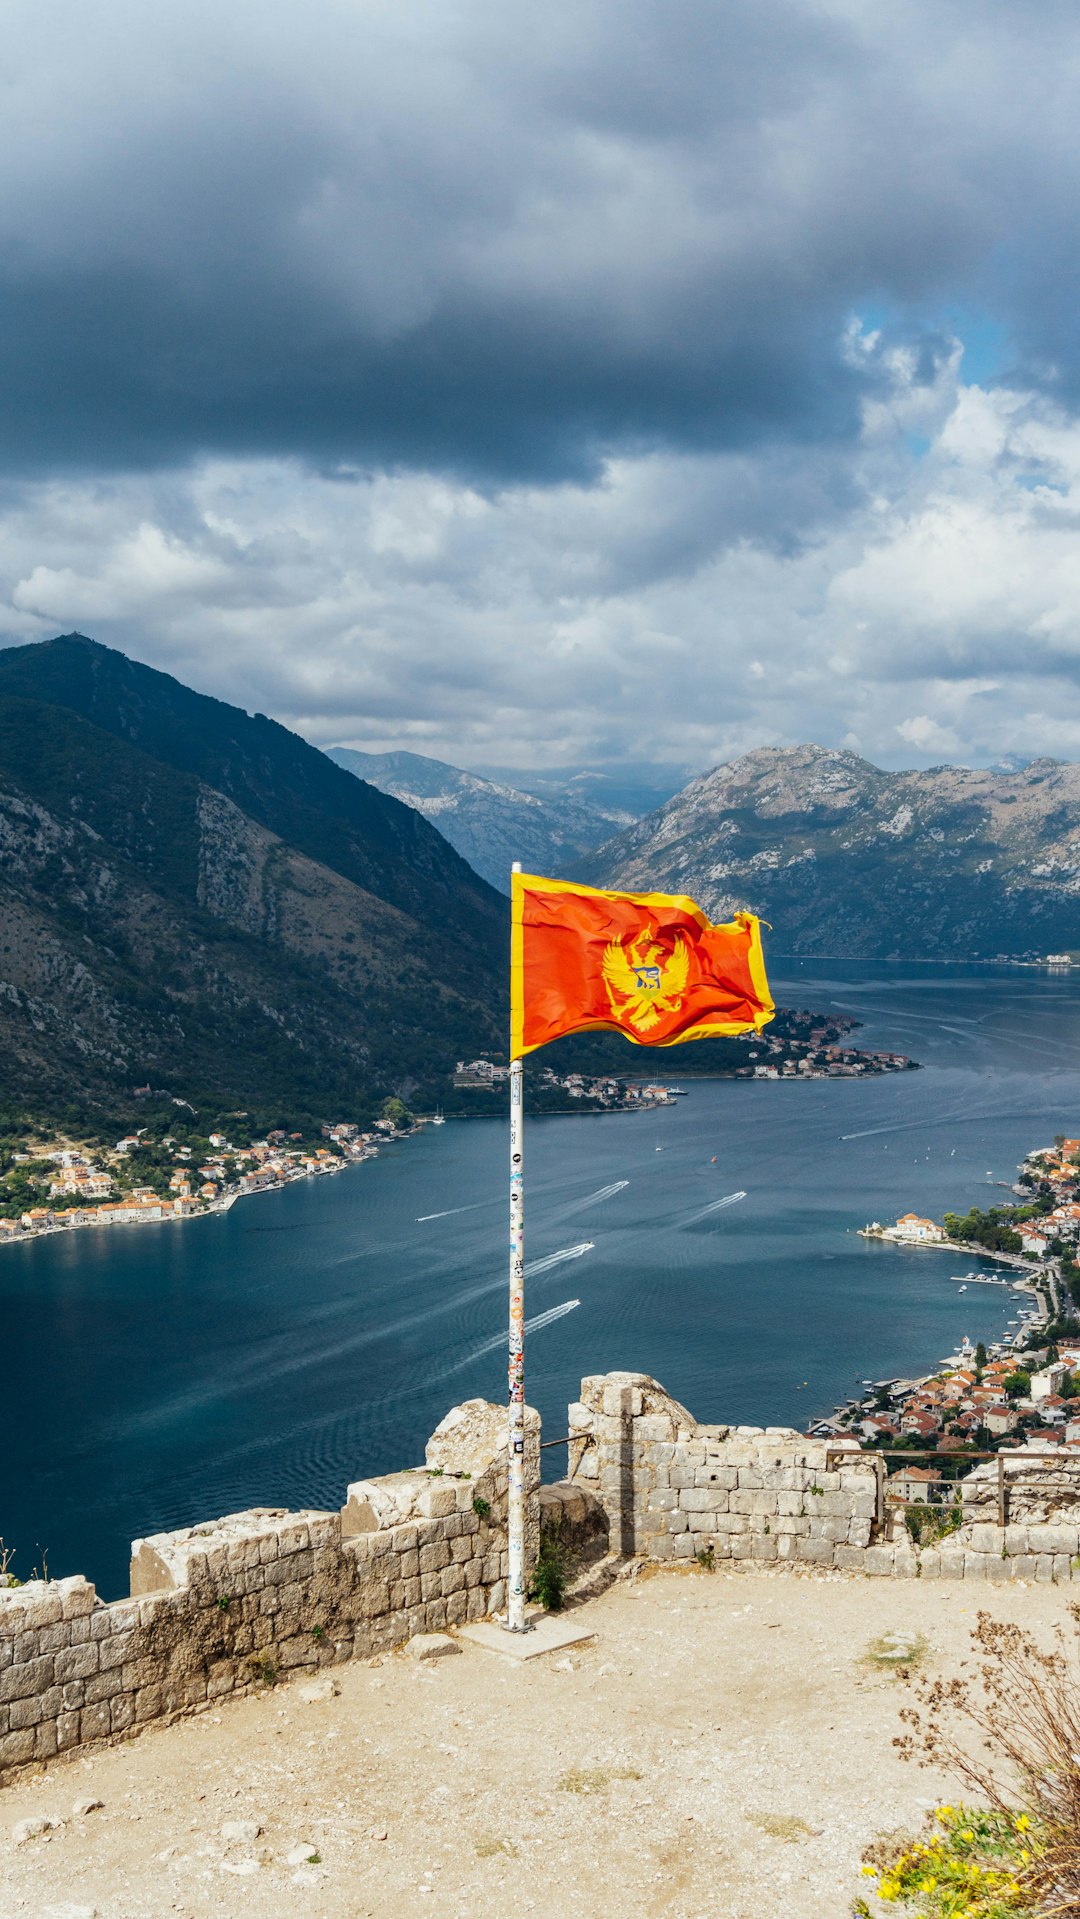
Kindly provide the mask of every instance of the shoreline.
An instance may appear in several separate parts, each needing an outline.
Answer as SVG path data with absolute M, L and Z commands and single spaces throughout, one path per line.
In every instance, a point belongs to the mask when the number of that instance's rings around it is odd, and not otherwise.
M 0 1236 L 0 1246 L 25 1246 L 37 1241 L 90 1229 L 112 1232 L 127 1227 L 145 1227 L 190 1223 L 229 1211 L 237 1201 L 279 1191 L 301 1180 L 321 1178 L 342 1173 L 378 1157 L 377 1152 L 370 1151 L 323 1167 L 318 1171 L 303 1171 L 261 1185 L 236 1188 L 202 1204 L 197 1210 L 185 1212 L 162 1211 L 155 1217 L 146 1216 L 117 1221 L 98 1220 L 93 1217 L 26 1230 L 10 1236 Z M 162 1200 L 162 1208 L 169 1203 Z
M 917 1239 L 873 1223 L 853 1230 L 860 1239 L 907 1251 L 946 1251 L 999 1267 L 1008 1267 L 1017 1276 L 996 1280 L 988 1275 L 976 1273 L 962 1276 L 961 1285 L 996 1284 L 1030 1299 L 1036 1309 L 1027 1322 L 1028 1334 L 1044 1330 L 1063 1311 L 1059 1289 L 1062 1279 L 1060 1259 L 1047 1266 L 1026 1255 L 983 1247 L 974 1242 L 956 1241 L 943 1237 Z M 845 1423 L 839 1409 L 806 1421 L 806 1434 L 819 1434 L 823 1428 L 857 1437 L 855 1411 L 861 1408 L 865 1415 L 869 1403 L 865 1399 L 844 1402 L 851 1419 Z M 987 1341 L 987 1348 L 1012 1354 L 1020 1366 L 1028 1345 L 1017 1347 L 1006 1339 Z M 942 1369 L 941 1362 L 934 1371 L 911 1377 L 916 1392 L 937 1378 Z M 860 1445 L 869 1450 L 882 1450 L 860 1438 Z M 952 1357 L 962 1359 L 964 1348 Z

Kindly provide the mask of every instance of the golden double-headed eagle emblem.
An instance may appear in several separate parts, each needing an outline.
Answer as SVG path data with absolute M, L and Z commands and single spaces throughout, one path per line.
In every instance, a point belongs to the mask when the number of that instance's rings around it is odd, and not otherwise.
M 672 951 L 666 958 L 650 933 L 643 933 L 627 947 L 620 941 L 612 941 L 606 946 L 602 962 L 602 975 L 613 1011 L 644 1033 L 660 1023 L 662 1016 L 679 1010 L 687 987 L 689 972 L 689 951 L 682 938 L 678 938 Z

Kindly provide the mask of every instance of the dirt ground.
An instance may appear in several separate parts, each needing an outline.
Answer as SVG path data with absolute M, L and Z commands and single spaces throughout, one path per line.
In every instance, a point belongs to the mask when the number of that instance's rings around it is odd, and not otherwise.
M 948 1784 L 899 1761 L 892 1746 L 907 1685 L 866 1656 L 871 1643 L 892 1632 L 925 1635 L 924 1670 L 955 1670 L 979 1607 L 1028 1622 L 1041 1638 L 1065 1621 L 1072 1592 L 1051 1587 L 971 1587 L 784 1572 L 658 1573 L 616 1585 L 574 1615 L 597 1632 L 594 1644 L 518 1666 L 472 1647 L 428 1665 L 405 1653 L 333 1670 L 339 1695 L 304 1702 L 301 1679 L 94 1755 L 58 1763 L 0 1793 L 0 1916 L 39 1919 L 205 1919 L 400 1919 L 468 1919 L 533 1912 L 560 1919 L 843 1919 L 856 1888 L 861 1851 L 878 1834 L 916 1825 Z M 18 1822 L 46 1817 L 58 1822 L 49 1834 L 16 1841 Z M 247 1821 L 262 1830 L 223 1838 L 226 1823 Z M 313 1863 L 288 1862 L 299 1846 L 318 1853 Z M 90 1798 L 102 1805 L 76 1815 L 74 1805 Z

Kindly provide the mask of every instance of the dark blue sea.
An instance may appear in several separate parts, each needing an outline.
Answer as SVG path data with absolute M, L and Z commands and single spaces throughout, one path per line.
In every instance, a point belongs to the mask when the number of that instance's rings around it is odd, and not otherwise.
M 865 1022 L 856 1043 L 914 1054 L 924 1070 L 862 1082 L 756 1083 L 683 1079 L 693 1045 L 643 1059 L 689 1095 L 661 1112 L 530 1121 L 527 1139 L 527 1319 L 527 1394 L 557 1439 L 582 1374 L 623 1367 L 652 1373 L 701 1419 L 800 1424 L 850 1394 L 862 1378 L 929 1370 L 963 1335 L 994 1337 L 1014 1309 L 1004 1289 L 957 1290 L 958 1255 L 869 1244 L 854 1229 L 910 1208 L 932 1214 L 1002 1198 L 1022 1152 L 1059 1132 L 1080 1133 L 1080 980 L 988 968 L 772 961 L 779 1001 L 850 1013 Z M 4 1356 L 0 1530 L 23 1577 L 46 1555 L 52 1575 L 84 1571 L 108 1598 L 124 1593 L 130 1539 L 256 1504 L 338 1506 L 350 1479 L 419 1462 L 425 1438 L 451 1403 L 473 1395 L 504 1399 L 506 1136 L 495 1119 L 431 1128 L 356 1170 L 241 1201 L 227 1214 L 185 1224 L 88 1230 L 0 1251 L 0 1352 Z M 556 1477 L 564 1454 L 545 1455 Z

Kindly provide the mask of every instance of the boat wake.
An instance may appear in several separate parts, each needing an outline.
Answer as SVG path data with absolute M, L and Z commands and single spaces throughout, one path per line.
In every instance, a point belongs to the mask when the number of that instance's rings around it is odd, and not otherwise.
M 708 1205 L 692 1214 L 680 1223 L 684 1227 L 693 1225 L 746 1198 L 748 1194 L 743 1190 L 739 1190 L 712 1202 Z
M 630 1182 L 626 1178 L 611 1183 L 586 1196 L 563 1207 L 558 1208 L 552 1213 L 546 1215 L 546 1223 L 555 1224 L 570 1218 L 594 1205 L 598 1205 L 614 1196 L 628 1186 Z
M 561 1249 L 534 1262 L 528 1262 L 526 1268 L 526 1277 L 532 1280 L 561 1264 L 578 1258 L 594 1248 L 595 1242 L 587 1241 L 565 1249 Z
M 416 1216 L 416 1223 L 424 1223 L 428 1221 L 436 1220 L 478 1209 L 496 1203 L 492 1201 L 482 1201 L 421 1216 Z
M 434 1376 L 436 1380 L 443 1380 L 473 1364 L 476 1360 L 490 1352 L 507 1345 L 507 1333 L 505 1328 L 479 1344 L 462 1358 Z M 570 1299 L 526 1321 L 524 1328 L 525 1334 L 533 1334 L 554 1323 L 580 1306 L 580 1300 Z

